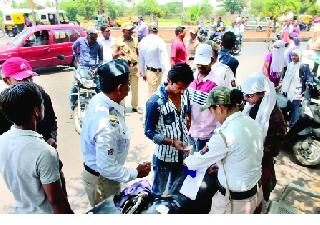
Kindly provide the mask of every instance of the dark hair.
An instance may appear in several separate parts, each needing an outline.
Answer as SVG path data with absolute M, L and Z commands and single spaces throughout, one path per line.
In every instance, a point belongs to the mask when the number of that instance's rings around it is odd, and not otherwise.
M 170 79 L 173 83 L 182 82 L 186 84 L 190 84 L 194 79 L 193 72 L 191 68 L 188 64 L 183 63 L 179 63 L 179 64 L 174 65 L 168 73 L 168 79 Z
M 235 34 L 232 32 L 226 32 L 222 37 L 222 46 L 227 49 L 231 49 L 235 46 L 236 38 Z
M 100 87 L 102 92 L 107 94 L 112 92 L 116 90 L 116 89 L 120 84 L 124 84 L 129 81 L 129 73 L 124 73 L 124 74 L 117 76 L 99 76 L 100 83 Z
M 104 25 L 100 27 L 101 32 L 103 32 L 109 27 Z
M 31 120 L 33 110 L 37 107 L 41 107 L 43 100 L 41 93 L 38 87 L 34 83 L 30 82 L 20 82 L 8 88 L 1 92 L 0 97 L 0 109 L 6 118 L 10 121 L 17 125 L 21 125 L 26 123 Z
M 181 31 L 182 33 L 185 29 L 185 27 L 179 26 L 177 27 L 176 27 L 175 31 L 176 37 Z

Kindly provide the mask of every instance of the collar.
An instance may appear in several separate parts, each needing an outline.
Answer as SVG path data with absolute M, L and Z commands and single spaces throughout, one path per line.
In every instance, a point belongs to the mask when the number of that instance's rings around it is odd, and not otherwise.
M 197 69 L 196 70 L 194 74 L 194 79 L 197 83 L 206 82 L 208 80 L 213 80 L 214 76 L 214 74 L 212 70 L 211 68 L 211 70 L 207 76 L 205 77 L 200 81 L 198 79 L 198 73 L 199 73 Z
M 240 117 L 245 116 L 241 113 L 243 112 L 236 112 L 231 115 L 227 117 L 223 123 L 220 128 L 217 129 L 223 129 L 227 127 L 230 122 L 234 120 L 239 118 Z
M 39 138 L 43 138 L 43 136 L 35 131 L 29 130 L 23 130 L 15 127 L 15 125 L 12 125 L 10 131 L 14 132 L 14 133 L 19 135 L 20 136 L 29 136 Z
M 165 89 L 168 84 L 167 82 L 163 82 L 160 86 L 157 94 L 160 98 L 167 100 L 168 99 L 168 95 Z
M 219 51 L 222 53 L 229 53 L 231 51 L 229 50 L 224 48 Z
M 124 117 L 125 115 L 125 108 L 116 102 L 112 100 L 106 95 L 102 92 L 100 93 L 98 94 L 100 94 L 100 98 L 103 102 L 109 106 L 113 107 L 116 111 L 118 111 L 119 114 Z

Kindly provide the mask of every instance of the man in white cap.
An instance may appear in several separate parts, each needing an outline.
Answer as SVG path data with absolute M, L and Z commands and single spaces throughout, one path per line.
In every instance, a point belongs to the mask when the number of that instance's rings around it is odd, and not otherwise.
M 138 70 L 138 41 L 137 39 L 132 37 L 134 26 L 130 23 L 124 23 L 122 26 L 123 36 L 118 38 L 115 42 L 114 48 L 113 51 L 113 58 L 116 59 L 118 58 L 126 60 L 130 68 L 130 76 L 131 92 L 132 96 L 131 100 L 132 112 L 138 112 L 138 83 L 139 79 Z
M 213 51 L 211 46 L 207 44 L 199 44 L 196 49 L 194 62 L 197 68 L 194 74 L 194 81 L 190 84 L 188 89 L 190 94 L 189 96 L 190 100 L 191 110 L 191 125 L 189 131 L 189 133 L 192 138 L 194 143 L 194 147 L 195 151 L 200 151 L 206 144 L 206 143 L 210 138 L 217 124 L 213 119 L 209 111 L 210 110 L 200 111 L 200 107 L 205 104 L 207 97 L 211 90 L 218 85 L 214 82 L 214 74 L 210 73 L 212 65 L 214 61 L 213 55 Z
M 148 28 L 150 34 L 142 40 L 139 45 L 139 69 L 141 77 L 148 82 L 148 98 L 156 91 L 158 87 L 161 83 L 162 77 L 163 75 L 167 75 L 169 68 L 168 52 L 167 51 L 166 45 L 163 39 L 157 35 L 158 33 L 158 27 L 155 23 L 151 23 Z

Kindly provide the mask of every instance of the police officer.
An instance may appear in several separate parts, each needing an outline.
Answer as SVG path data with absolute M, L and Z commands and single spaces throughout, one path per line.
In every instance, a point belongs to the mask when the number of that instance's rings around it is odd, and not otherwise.
M 133 113 L 138 111 L 138 83 L 139 79 L 138 68 L 137 61 L 138 63 L 138 41 L 137 39 L 132 37 L 133 31 L 134 28 L 132 24 L 128 23 L 124 23 L 122 26 L 123 36 L 117 39 L 115 43 L 114 49 L 113 58 L 120 58 L 125 60 L 128 62 L 130 69 L 130 80 L 132 96 L 131 103 Z
M 89 104 L 83 124 L 81 136 L 81 148 L 83 153 L 84 163 L 84 170 L 82 176 L 90 204 L 92 207 L 108 197 L 120 191 L 120 182 L 128 182 L 137 178 L 147 177 L 151 169 L 151 164 L 147 162 L 138 165 L 137 168 L 126 168 L 124 165 L 128 152 L 129 146 L 129 130 L 125 123 L 125 108 L 119 104 L 128 94 L 129 90 L 129 68 L 127 62 L 122 59 L 115 59 L 99 67 L 97 72 L 99 76 L 101 85 L 101 92 L 93 97 Z

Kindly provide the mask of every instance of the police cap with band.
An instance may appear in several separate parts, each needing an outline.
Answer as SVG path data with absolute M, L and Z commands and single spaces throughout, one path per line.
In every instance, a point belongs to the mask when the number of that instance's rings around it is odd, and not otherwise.
M 98 69 L 98 75 L 106 79 L 111 79 L 118 76 L 125 74 L 129 74 L 129 67 L 127 61 L 122 59 L 115 59 L 107 63 L 101 65 Z

